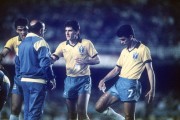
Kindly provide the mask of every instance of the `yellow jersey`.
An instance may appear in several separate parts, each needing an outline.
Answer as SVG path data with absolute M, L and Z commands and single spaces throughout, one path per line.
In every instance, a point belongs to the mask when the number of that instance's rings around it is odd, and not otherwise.
M 75 46 L 70 45 L 68 40 L 61 43 L 59 45 L 53 54 L 59 57 L 64 57 L 66 65 L 66 75 L 69 76 L 73 77 L 80 76 L 90 75 L 90 70 L 89 65 L 79 65 L 79 69 L 76 69 L 76 63 L 75 59 L 78 57 L 80 57 L 84 59 L 88 59 L 88 57 L 93 57 L 97 55 L 97 52 L 94 46 L 90 40 L 85 39 L 81 39 Z
M 16 36 L 12 38 L 7 41 L 5 46 L 4 47 L 15 53 L 17 56 L 18 51 L 18 47 L 21 42 L 20 38 L 18 37 L 20 36 Z
M 117 62 L 117 66 L 121 67 L 121 71 L 119 76 L 124 78 L 133 79 L 139 79 L 145 67 L 145 63 L 148 62 L 152 61 L 152 60 L 149 48 L 143 44 L 141 43 L 140 43 L 131 51 L 130 51 L 126 48 L 123 49 Z

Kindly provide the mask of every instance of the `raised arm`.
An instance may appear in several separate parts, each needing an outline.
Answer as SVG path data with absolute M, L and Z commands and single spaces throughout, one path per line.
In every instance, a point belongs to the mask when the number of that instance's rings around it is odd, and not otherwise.
M 100 80 L 98 87 L 100 90 L 104 91 L 106 89 L 105 82 L 113 78 L 120 72 L 121 68 L 122 67 L 115 66 L 102 80 Z

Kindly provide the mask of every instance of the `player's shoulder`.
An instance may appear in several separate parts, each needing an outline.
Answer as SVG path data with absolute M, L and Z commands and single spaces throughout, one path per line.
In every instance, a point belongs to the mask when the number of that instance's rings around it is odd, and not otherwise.
M 19 40 L 19 36 L 15 36 L 11 38 L 7 41 L 9 42 L 10 41 L 18 41 Z
M 141 42 L 139 47 L 142 49 L 148 49 L 150 48 L 146 45 L 142 43 Z
M 91 40 L 87 39 L 81 39 L 82 44 L 92 44 Z
M 66 40 L 61 42 L 60 41 L 59 46 L 64 46 L 68 44 L 68 41 Z

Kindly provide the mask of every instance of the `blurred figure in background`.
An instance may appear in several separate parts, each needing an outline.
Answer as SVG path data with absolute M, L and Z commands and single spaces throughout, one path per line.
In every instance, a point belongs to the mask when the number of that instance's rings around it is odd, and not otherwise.
M 45 24 L 42 22 L 38 20 L 31 20 L 29 28 L 29 32 L 26 37 L 21 43 L 19 46 L 17 58 L 15 61 L 16 63 L 17 74 L 19 75 L 21 79 L 21 83 L 23 91 L 24 101 L 24 120 L 38 120 L 42 119 L 42 117 L 44 105 L 45 98 L 47 93 L 47 89 L 53 89 L 56 87 L 55 78 L 54 74 L 52 70 L 51 56 L 50 49 L 48 44 L 44 39 L 45 28 Z
M 113 119 L 118 120 L 135 120 L 135 106 L 140 96 L 141 92 L 141 85 L 139 81 L 138 80 L 141 76 L 141 75 L 145 68 L 146 68 L 149 80 L 150 85 L 150 89 L 146 96 L 149 104 L 152 101 L 155 96 L 155 76 L 152 64 L 152 60 L 149 48 L 136 39 L 132 27 L 129 25 L 123 25 L 118 29 L 117 34 L 122 45 L 126 45 L 126 48 L 123 49 L 115 67 L 101 80 L 100 81 L 98 86 L 100 90 L 104 91 L 106 89 L 105 82 L 113 78 L 118 74 L 119 74 L 119 78 L 115 84 L 106 92 L 99 99 L 96 104 L 96 110 L 99 112 L 112 117 Z M 113 109 L 109 107 L 109 106 L 118 101 L 122 101 L 124 106 L 124 110 L 125 118 L 119 114 L 116 113 Z
M 12 52 L 16 54 L 17 56 L 18 47 L 21 42 L 26 36 L 28 32 L 28 24 L 29 24 L 27 19 L 25 18 L 19 18 L 14 22 L 16 33 L 17 31 L 18 36 L 12 37 L 14 38 L 9 39 L 4 47 L 4 48 L 0 54 L 0 68 L 4 68 L 3 67 L 1 64 L 2 60 L 10 53 Z M 19 116 L 20 114 L 23 101 L 23 94 L 21 85 L 19 77 L 15 74 L 14 80 L 14 84 L 12 89 L 11 104 L 11 114 L 9 119 L 12 120 L 19 120 Z M 16 60 L 16 57 L 15 58 Z
M 64 57 L 64 58 L 66 62 L 66 74 L 67 76 L 64 83 L 64 91 L 63 95 L 66 99 L 67 108 L 68 110 L 68 120 L 90 120 L 87 114 L 87 110 L 91 91 L 92 83 L 91 84 L 90 70 L 89 65 L 93 65 L 101 63 L 100 62 L 98 55 L 98 54 L 91 41 L 80 37 L 80 27 L 78 22 L 74 20 L 70 20 L 65 23 L 65 29 L 66 41 L 63 42 L 59 44 L 59 45 L 55 51 L 52 55 L 52 58 L 54 61 L 59 59 L 60 57 Z
M 10 87 L 10 81 L 8 77 L 6 76 L 2 70 L 0 70 L 0 113 L 2 109 L 4 104 L 5 104 L 7 98 L 9 93 Z

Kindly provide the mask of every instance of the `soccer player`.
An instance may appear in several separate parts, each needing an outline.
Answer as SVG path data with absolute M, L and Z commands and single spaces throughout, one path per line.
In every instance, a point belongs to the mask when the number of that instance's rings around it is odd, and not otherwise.
M 59 45 L 55 51 L 52 55 L 52 59 L 57 61 L 60 57 L 64 57 L 64 58 L 66 62 L 66 74 L 67 76 L 64 83 L 64 91 L 63 95 L 66 99 L 66 101 L 68 112 L 68 120 L 90 120 L 87 114 L 87 110 L 91 91 L 91 86 L 92 86 L 91 82 L 90 71 L 89 65 L 92 65 L 99 64 L 99 59 L 98 54 L 91 41 L 86 39 L 82 39 L 80 36 L 80 27 L 79 23 L 75 20 L 70 20 L 65 23 L 65 35 L 67 40 L 59 44 Z
M 4 104 L 5 104 L 6 100 L 8 96 L 10 87 L 10 83 L 9 79 L 4 73 L 1 69 L 0 72 L 0 113 L 2 109 Z
M 155 76 L 152 64 L 152 60 L 149 48 L 136 39 L 132 28 L 131 25 L 123 25 L 118 29 L 117 34 L 122 45 L 126 45 L 126 47 L 122 51 L 115 67 L 101 80 L 100 81 L 98 86 L 100 90 L 105 90 L 106 86 L 105 87 L 105 82 L 111 79 L 117 75 L 118 74 L 119 74 L 119 78 L 115 84 L 106 92 L 99 99 L 96 104 L 96 110 L 99 112 L 112 117 L 113 119 L 118 120 L 135 120 L 135 106 L 140 96 L 141 92 L 141 85 L 139 79 L 141 75 L 145 68 L 146 68 L 149 80 L 150 85 L 150 89 L 146 95 L 147 98 L 149 103 L 152 101 L 155 95 Z M 125 118 L 119 114 L 118 114 L 109 106 L 111 105 L 119 100 L 123 102 Z
M 49 86 L 53 87 L 49 89 L 54 89 L 56 85 L 55 83 L 55 79 L 54 74 L 52 70 L 51 56 L 50 49 L 48 44 L 44 39 L 45 28 L 45 24 L 42 22 L 38 20 L 31 20 L 29 28 L 29 32 L 26 37 L 21 43 L 19 46 L 17 59 L 15 60 L 16 64 L 17 74 L 20 76 L 21 80 L 21 85 L 23 90 L 24 104 L 24 120 L 40 120 L 42 117 L 43 110 L 43 106 L 47 92 L 48 85 Z
M 12 37 L 14 38 L 9 39 L 4 47 L 4 48 L 0 54 L 0 68 L 3 68 L 2 64 L 1 66 L 1 61 L 10 53 L 12 52 L 13 53 L 17 54 L 18 48 L 18 47 L 21 42 L 25 37 L 27 35 L 28 29 L 28 24 L 29 24 L 27 19 L 25 18 L 17 18 L 19 19 L 15 20 L 14 26 L 16 31 L 18 35 L 19 36 Z M 20 114 L 23 101 L 23 94 L 22 89 L 20 83 L 20 81 L 16 75 L 15 75 L 14 79 L 14 83 L 12 91 L 11 102 L 11 114 L 9 119 L 12 120 L 18 120 L 19 118 L 19 114 Z

